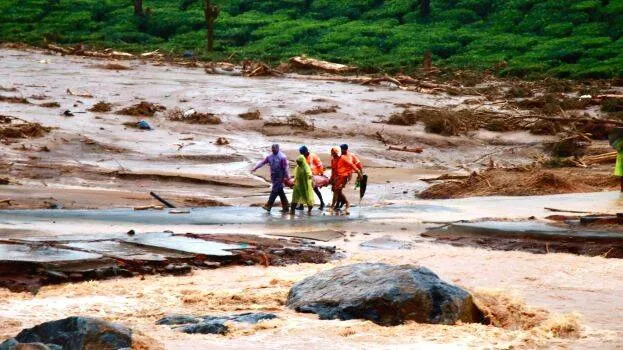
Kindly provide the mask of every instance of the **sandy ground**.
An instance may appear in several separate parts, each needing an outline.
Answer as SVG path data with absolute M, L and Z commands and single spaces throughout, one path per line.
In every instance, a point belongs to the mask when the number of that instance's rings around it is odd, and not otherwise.
M 0 112 L 55 128 L 42 138 L 19 139 L 0 145 L 0 173 L 18 184 L 0 185 L 0 199 L 13 199 L 12 204 L 1 208 L 114 208 L 156 204 L 147 194 L 153 190 L 182 206 L 245 205 L 253 219 L 260 209 L 247 206 L 262 203 L 268 192 L 267 171 L 249 174 L 250 167 L 265 155 L 271 143 L 279 142 L 291 160 L 303 142 L 327 160 L 329 147 L 346 142 L 362 159 L 372 182 L 361 207 L 354 209 L 351 220 L 320 224 L 312 218 L 299 217 L 274 225 L 263 219 L 217 225 L 177 224 L 173 226 L 143 222 L 97 222 L 71 219 L 39 220 L 24 219 L 2 212 L 0 238 L 83 234 L 118 234 L 133 228 L 142 231 L 172 229 L 177 232 L 266 233 L 327 227 L 348 231 L 344 240 L 331 242 L 346 251 L 346 258 L 326 265 L 296 265 L 284 267 L 239 267 L 197 272 L 185 277 L 155 276 L 44 287 L 37 296 L 0 291 L 0 340 L 40 322 L 76 314 L 104 317 L 127 325 L 151 337 L 166 349 L 211 348 L 338 348 L 342 349 L 397 348 L 578 348 L 612 349 L 623 347 L 622 308 L 623 285 L 620 260 L 557 254 L 536 255 L 522 252 L 503 252 L 436 244 L 419 236 L 429 221 L 448 221 L 489 217 L 524 218 L 530 216 L 545 217 L 544 206 L 617 213 L 623 206 L 617 193 L 522 198 L 494 197 L 438 201 L 417 200 L 414 195 L 428 185 L 418 179 L 450 172 L 465 174 L 487 166 L 489 157 L 501 166 L 529 165 L 550 137 L 518 132 L 508 133 L 478 132 L 468 137 L 443 137 L 425 133 L 421 126 L 407 127 L 375 123 L 409 103 L 433 106 L 456 106 L 466 98 L 391 90 L 386 88 L 290 78 L 253 78 L 207 75 L 200 69 L 160 66 L 138 61 L 125 62 L 134 69 L 117 72 L 98 68 L 94 59 L 45 55 L 41 52 L 1 49 L 0 54 L 0 87 L 15 87 L 17 91 L 0 94 L 27 97 L 33 104 L 0 103 Z M 526 305 L 549 311 L 551 323 L 528 329 L 508 329 L 479 325 L 440 326 L 412 324 L 388 328 L 361 321 L 319 321 L 315 316 L 297 314 L 283 307 L 288 288 L 297 281 L 327 267 L 363 261 L 423 264 L 442 277 L 479 294 L 502 290 L 501 295 L 525 299 Z M 168 313 L 206 314 L 256 310 L 276 312 L 281 319 L 246 329 L 238 329 L 226 337 L 182 334 L 153 322 Z M 142 101 L 218 114 L 223 125 L 193 125 L 166 120 L 164 112 L 145 118 L 156 130 L 142 131 L 122 125 L 142 118 L 116 115 L 114 111 Z M 374 250 L 360 248 L 361 242 L 388 235 L 412 244 L 409 250 Z M 315 126 L 315 131 L 264 127 L 263 122 L 298 115 Z M 425 147 L 422 154 L 388 151 L 375 135 L 379 131 L 409 145 Z M 560 337 L 554 329 L 569 320 L 579 321 L 579 333 Z M 85 111 L 100 100 L 114 103 L 112 113 L 93 113 Z M 237 114 L 258 109 L 264 121 L 244 121 Z M 336 112 L 306 116 L 305 110 L 336 105 Z M 60 102 L 60 108 L 46 108 L 36 105 L 44 101 Z M 67 94 L 67 90 L 92 93 L 93 99 Z M 226 146 L 215 145 L 215 139 L 223 135 L 232 142 Z M 65 109 L 77 112 L 73 118 L 60 115 Z M 381 213 L 366 208 L 388 206 Z M 269 221 L 279 221 L 281 215 L 273 213 Z M 31 99 L 32 95 L 46 95 L 44 100 Z

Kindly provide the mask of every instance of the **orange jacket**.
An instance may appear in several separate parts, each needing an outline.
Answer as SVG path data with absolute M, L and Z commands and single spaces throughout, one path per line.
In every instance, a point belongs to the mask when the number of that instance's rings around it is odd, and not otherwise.
M 338 176 L 350 176 L 354 172 L 361 171 L 362 167 L 360 160 L 354 155 L 350 153 L 340 156 L 337 162 L 336 168 L 331 171 L 336 172 Z
M 324 167 L 318 155 L 314 153 L 309 153 L 309 155 L 306 159 L 307 163 L 310 167 L 312 172 L 312 175 L 323 175 L 324 173 Z

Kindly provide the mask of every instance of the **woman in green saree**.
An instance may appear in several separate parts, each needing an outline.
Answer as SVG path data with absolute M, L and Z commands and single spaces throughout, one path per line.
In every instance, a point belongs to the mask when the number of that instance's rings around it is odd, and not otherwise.
M 296 160 L 297 166 L 295 169 L 295 182 L 292 196 L 291 207 L 291 213 L 295 214 L 295 209 L 299 204 L 308 206 L 308 212 L 311 213 L 314 203 L 314 196 L 312 178 L 312 174 L 310 166 L 308 165 L 304 156 L 300 155 Z

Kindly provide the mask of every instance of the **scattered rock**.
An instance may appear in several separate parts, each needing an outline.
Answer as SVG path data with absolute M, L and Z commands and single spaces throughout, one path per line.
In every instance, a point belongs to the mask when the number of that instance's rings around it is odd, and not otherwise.
M 137 128 L 141 130 L 151 130 L 153 129 L 150 124 L 146 121 L 144 120 L 142 120 L 137 123 Z
M 205 316 L 197 317 L 190 315 L 173 315 L 167 316 L 157 321 L 156 324 L 161 325 L 168 325 L 173 326 L 182 325 L 184 326 L 175 328 L 185 333 L 196 334 L 194 333 L 207 334 L 227 334 L 228 328 L 225 322 L 233 322 L 255 324 L 261 321 L 278 318 L 276 315 L 269 313 L 242 313 L 242 314 L 219 316 Z
M 218 137 L 216 141 L 216 145 L 222 146 L 220 145 L 226 145 L 230 144 L 230 142 L 227 138 L 223 137 Z
M 228 330 L 227 326 L 221 323 L 215 322 L 205 322 L 203 323 L 193 324 L 184 326 L 180 328 L 180 331 L 190 334 L 218 334 L 222 335 L 226 334 Z
M 85 317 L 70 317 L 65 319 L 47 322 L 43 323 L 32 328 L 23 330 L 14 338 L 7 340 L 0 345 L 0 350 L 25 349 L 117 349 L 130 348 L 132 345 L 132 331 L 126 327 L 95 318 Z M 27 344 L 28 346 L 20 347 Z
M 475 305 L 471 296 L 467 291 L 443 281 L 435 274 L 427 268 L 410 265 L 395 266 L 381 263 L 362 263 L 339 267 L 318 273 L 299 282 L 292 287 L 285 305 L 299 312 L 317 313 L 321 319 L 339 319 L 344 320 L 361 318 L 370 320 L 381 325 L 397 325 L 409 320 L 422 323 L 445 324 L 453 324 L 457 322 L 483 322 L 483 314 Z
M 61 115 L 68 117 L 72 117 L 74 116 L 74 112 L 73 114 L 70 110 L 65 110 Z

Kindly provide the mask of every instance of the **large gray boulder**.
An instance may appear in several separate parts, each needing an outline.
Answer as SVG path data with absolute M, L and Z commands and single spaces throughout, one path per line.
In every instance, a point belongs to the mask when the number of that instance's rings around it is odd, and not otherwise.
M 15 337 L 0 344 L 0 350 L 11 350 L 22 347 L 26 344 L 34 349 L 34 346 L 43 346 L 42 349 L 85 350 L 95 349 L 100 350 L 112 350 L 130 348 L 132 344 L 132 331 L 126 327 L 95 318 L 85 317 L 70 317 L 65 319 L 48 322 L 43 323 L 32 328 L 23 330 Z
M 317 313 L 321 319 L 367 319 L 381 325 L 397 325 L 409 320 L 422 323 L 445 324 L 453 324 L 458 321 L 467 322 L 483 322 L 483 315 L 473 302 L 471 294 L 460 288 L 442 281 L 437 275 L 427 268 L 410 265 L 395 266 L 382 263 L 362 263 L 339 267 L 318 273 L 299 282 L 292 287 L 285 305 L 299 312 Z

